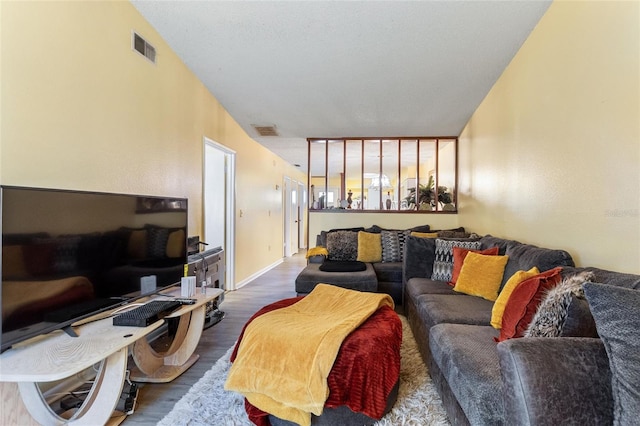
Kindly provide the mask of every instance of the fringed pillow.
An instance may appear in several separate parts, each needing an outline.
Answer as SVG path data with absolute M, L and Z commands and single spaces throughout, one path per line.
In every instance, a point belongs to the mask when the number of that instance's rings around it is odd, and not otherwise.
M 573 299 L 585 300 L 583 284 L 594 279 L 594 273 L 587 271 L 566 277 L 554 287 L 548 290 L 544 296 L 530 324 L 525 333 L 524 337 L 559 337 L 567 334 L 564 327 L 568 317 L 569 309 Z M 588 305 L 584 304 L 587 310 Z

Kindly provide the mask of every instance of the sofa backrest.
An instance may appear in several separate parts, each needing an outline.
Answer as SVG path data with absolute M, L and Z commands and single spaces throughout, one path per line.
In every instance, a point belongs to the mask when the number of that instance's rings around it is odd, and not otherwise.
M 528 270 L 535 266 L 542 272 L 560 266 L 567 266 L 571 267 L 575 266 L 574 262 L 570 254 L 566 250 L 542 248 L 533 245 L 521 243 L 514 240 L 507 240 L 487 235 L 481 238 L 482 249 L 497 246 L 501 248 L 499 254 L 509 255 L 509 259 L 505 268 L 501 288 L 505 285 L 509 278 L 519 270 Z
M 640 290 L 640 275 L 610 271 L 592 267 L 569 267 L 565 268 L 564 267 L 562 272 L 563 276 L 567 276 L 582 272 L 583 271 L 589 271 L 594 273 L 594 277 L 593 282 L 619 286 L 632 289 Z

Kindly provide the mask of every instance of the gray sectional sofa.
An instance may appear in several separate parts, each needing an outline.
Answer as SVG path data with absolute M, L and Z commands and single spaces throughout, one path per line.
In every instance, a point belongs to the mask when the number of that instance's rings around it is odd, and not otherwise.
M 314 256 L 295 282 L 298 295 L 308 294 L 319 281 L 354 289 L 390 293 L 405 313 L 420 351 L 453 425 L 615 425 L 640 424 L 640 331 L 640 291 L 640 276 L 587 267 L 577 269 L 570 254 L 563 250 L 543 248 L 489 235 L 482 237 L 460 229 L 437 232 L 437 237 L 411 236 L 411 230 L 397 231 L 403 252 L 400 262 L 370 262 L 360 272 L 325 272 L 319 268 L 328 261 L 326 256 Z M 445 277 L 453 262 L 452 256 L 443 255 L 443 248 L 458 244 L 479 250 L 497 247 L 497 254 L 509 256 L 501 275 L 500 292 L 514 274 L 537 267 L 541 274 L 556 277 L 553 286 L 576 276 L 582 293 L 566 293 L 562 301 L 563 317 L 559 324 L 553 323 L 551 328 L 563 327 L 556 337 L 522 337 L 508 338 L 491 324 L 494 301 L 454 290 Z M 592 300 L 587 301 L 592 284 L 586 281 L 606 284 L 599 289 L 600 298 L 599 311 L 609 303 L 607 292 L 632 291 L 634 302 L 624 308 L 613 305 L 604 310 L 605 314 L 590 310 Z M 328 233 L 345 230 L 333 230 L 317 236 L 317 246 L 325 247 Z M 381 227 L 347 229 L 351 232 L 382 232 Z M 421 227 L 418 232 L 428 232 L 428 227 Z M 621 328 L 624 338 L 616 336 Z M 625 294 L 615 296 L 625 301 Z M 605 319 L 611 323 L 603 325 Z
M 339 272 L 329 272 L 321 270 L 321 265 L 328 261 L 327 256 L 309 256 L 308 264 L 296 279 L 295 286 L 298 295 L 306 295 L 319 283 L 326 283 L 357 290 L 384 293 L 391 295 L 397 306 L 402 305 L 403 293 L 403 256 L 404 252 L 403 243 L 412 232 L 425 233 L 433 233 L 443 237 L 468 237 L 469 235 L 463 227 L 446 230 L 431 230 L 428 225 L 418 226 L 403 230 L 388 230 L 376 225 L 367 228 L 363 227 L 322 231 L 316 238 L 316 247 L 328 247 L 327 238 L 329 234 L 339 232 L 353 233 L 357 242 L 357 233 L 361 231 L 388 236 L 395 236 L 398 240 L 398 248 L 400 252 L 394 257 L 386 256 L 381 262 L 365 262 L 365 270 L 361 271 Z M 389 246 L 383 241 L 383 252 Z M 350 260 L 356 260 L 355 256 Z
M 432 279 L 435 250 L 435 239 L 407 237 L 403 262 L 405 294 L 404 307 L 408 320 L 430 374 L 442 398 L 451 423 L 455 425 L 600 425 L 613 424 L 614 410 L 610 364 L 605 346 L 597 334 L 585 299 L 572 297 L 565 322 L 574 322 L 573 331 L 561 337 L 522 337 L 495 342 L 501 332 L 490 325 L 493 302 L 454 291 L 447 282 Z M 586 270 L 593 273 L 591 281 L 640 290 L 640 276 L 589 268 L 575 268 L 572 258 L 566 251 L 541 248 L 488 235 L 477 240 L 482 249 L 499 246 L 499 253 L 509 256 L 504 272 L 502 285 L 517 271 L 537 266 L 541 272 L 561 266 L 563 278 Z

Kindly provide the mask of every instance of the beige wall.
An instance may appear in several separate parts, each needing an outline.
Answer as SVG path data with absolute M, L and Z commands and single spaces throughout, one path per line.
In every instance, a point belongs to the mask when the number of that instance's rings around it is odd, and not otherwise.
M 568 250 L 580 266 L 593 266 L 640 274 L 640 2 L 573 2 L 555 1 L 472 117 L 460 139 L 460 223 L 475 231 Z
M 236 281 L 241 281 L 282 258 L 282 189 L 283 175 L 306 182 L 306 176 L 249 138 L 203 85 L 186 67 L 129 2 L 101 1 L 96 2 L 0 2 L 1 32 L 1 77 L 0 182 L 4 184 L 188 197 L 190 205 L 189 234 L 202 234 L 202 186 L 203 136 L 208 137 L 237 152 Z M 152 64 L 131 49 L 131 30 L 137 31 L 157 49 L 157 65 Z

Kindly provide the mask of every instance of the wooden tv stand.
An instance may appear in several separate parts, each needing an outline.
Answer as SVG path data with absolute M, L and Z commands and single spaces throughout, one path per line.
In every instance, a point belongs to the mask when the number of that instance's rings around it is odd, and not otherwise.
M 194 352 L 202 332 L 207 302 L 212 301 L 222 294 L 223 290 L 207 288 L 207 293 L 194 296 L 198 301 L 192 305 L 184 305 L 169 316 L 180 318 L 178 329 L 172 345 L 166 353 L 158 354 L 149 345 L 145 337 L 163 324 L 164 320 L 158 321 L 147 327 L 134 327 L 112 326 L 112 318 L 106 318 L 75 327 L 78 337 L 71 337 L 60 330 L 19 343 L 0 355 L 0 398 L 2 405 L 0 425 L 43 425 L 68 423 L 77 425 L 118 424 L 126 418 L 124 414 L 114 416 L 114 410 L 120 397 L 126 377 L 129 345 L 133 345 L 133 356 L 138 368 L 131 376 L 134 381 L 171 381 L 191 366 L 199 358 Z M 94 383 L 82 406 L 68 416 L 62 417 L 53 412 L 42 395 L 38 383 L 62 380 L 79 373 L 99 363 L 99 366 Z M 162 294 L 180 296 L 179 287 Z

